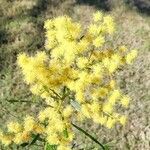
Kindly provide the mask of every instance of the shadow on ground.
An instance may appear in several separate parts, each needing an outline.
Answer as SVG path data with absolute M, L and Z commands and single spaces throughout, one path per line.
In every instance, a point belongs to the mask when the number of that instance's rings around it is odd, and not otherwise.
M 141 13 L 143 13 L 147 15 L 150 15 L 150 0 L 125 0 L 125 3 L 131 6 L 131 7 L 135 7 L 137 10 L 138 11 Z
M 0 29 L 0 44 L 7 44 L 8 40 L 7 37 L 8 39 L 8 35 L 6 30 L 2 29 Z
M 32 8 L 29 12 L 29 15 L 33 16 L 31 17 L 36 17 L 43 13 L 44 12 L 46 12 L 48 8 L 48 6 L 54 7 L 54 8 L 61 4 L 62 2 L 63 4 L 63 0 L 38 0 L 37 5 Z
M 86 5 L 94 6 L 99 9 L 102 9 L 104 11 L 110 11 L 111 9 L 111 7 L 110 0 L 76 0 L 76 3 L 79 4 L 85 4 L 83 5 L 87 4 Z
M 37 5 L 36 5 L 29 11 L 29 15 L 33 16 L 31 17 L 36 17 L 42 13 L 42 12 L 47 10 L 48 0 L 38 0 Z
M 113 6 L 112 5 L 115 1 L 117 5 L 118 1 L 119 0 L 76 0 L 77 5 L 78 4 L 85 5 L 93 6 L 104 11 L 111 11 Z M 123 3 L 127 4 L 132 10 L 132 8 L 136 8 L 138 12 L 139 11 L 141 13 L 143 13 L 147 15 L 150 15 L 150 0 L 123 0 Z

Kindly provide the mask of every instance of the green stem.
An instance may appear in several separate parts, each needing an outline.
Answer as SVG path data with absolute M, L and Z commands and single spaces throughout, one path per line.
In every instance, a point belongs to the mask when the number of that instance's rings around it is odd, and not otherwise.
M 72 123 L 73 126 L 77 129 L 83 133 L 92 140 L 99 145 L 102 149 L 103 150 L 105 150 L 105 147 L 102 145 L 104 144 L 102 144 L 98 141 L 91 135 L 81 128 L 76 125 Z
M 36 142 L 40 136 L 38 133 L 34 138 L 29 145 L 30 146 L 34 144 L 35 142 L 36 144 Z

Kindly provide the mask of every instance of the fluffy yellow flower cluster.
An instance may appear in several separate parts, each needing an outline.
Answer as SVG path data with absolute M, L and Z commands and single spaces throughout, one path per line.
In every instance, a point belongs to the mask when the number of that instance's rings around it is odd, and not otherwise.
M 102 14 L 100 11 L 93 14 L 93 21 L 86 29 L 82 28 L 80 24 L 75 22 L 70 18 L 66 16 L 59 17 L 45 21 L 46 39 L 45 47 L 48 51 L 44 52 L 39 52 L 34 56 L 29 56 L 25 54 L 20 54 L 18 57 L 18 63 L 21 68 L 24 75 L 25 82 L 30 85 L 30 89 L 32 93 L 40 96 L 45 99 L 48 107 L 41 111 L 38 116 L 39 122 L 44 123 L 45 125 L 44 130 L 40 129 L 36 130 L 30 117 L 26 119 L 28 123 L 24 125 L 24 130 L 20 135 L 21 126 L 17 123 L 10 123 L 8 126 L 9 131 L 12 131 L 22 137 L 24 132 L 27 134 L 28 132 L 33 131 L 39 133 L 45 132 L 47 142 L 53 145 L 57 145 L 59 150 L 66 150 L 71 148 L 69 144 L 73 139 L 74 135 L 71 126 L 72 117 L 73 118 L 81 121 L 87 119 L 85 118 L 91 119 L 96 123 L 103 125 L 111 129 L 118 121 L 124 126 L 127 117 L 117 112 L 116 105 L 120 104 L 127 109 L 130 99 L 128 96 L 123 94 L 115 82 L 115 73 L 118 69 L 126 64 L 130 64 L 137 55 L 136 49 L 129 52 L 125 46 L 118 46 L 118 48 L 114 50 L 109 48 L 104 48 L 107 35 L 113 33 L 115 29 L 115 24 L 111 16 Z M 19 141 L 15 142 L 19 144 Z
M 41 111 L 40 112 L 38 117 L 41 122 L 46 121 L 46 124 L 45 133 L 47 136 L 47 142 L 51 144 L 52 145 L 58 145 L 58 150 L 63 150 L 64 147 L 64 150 L 71 149 L 70 146 L 70 142 L 73 140 L 74 136 L 71 126 L 71 115 L 73 111 L 72 107 L 69 105 L 67 105 L 64 109 L 61 105 L 61 104 L 57 107 L 53 107 L 55 108 L 49 107 L 48 106 L 45 110 Z
M 42 134 L 44 131 L 44 126 L 40 123 L 36 122 L 33 117 L 29 116 L 25 117 L 23 123 L 15 122 L 16 121 L 12 122 L 9 122 L 7 125 L 8 133 L 3 133 L 1 130 L 0 135 L 0 139 L 4 145 L 8 145 L 12 143 L 19 144 L 20 144 L 30 141 L 32 138 L 33 134 Z

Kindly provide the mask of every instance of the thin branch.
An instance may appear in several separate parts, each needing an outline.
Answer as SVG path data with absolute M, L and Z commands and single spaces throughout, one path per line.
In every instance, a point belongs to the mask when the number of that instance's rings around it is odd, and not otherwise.
M 34 103 L 36 102 L 22 100 L 7 100 L 6 98 L 7 102 L 13 103 L 16 102 L 24 103 L 22 102 L 29 103 Z
M 74 127 L 83 133 L 92 140 L 99 145 L 102 149 L 103 150 L 105 150 L 105 147 L 102 145 L 104 144 L 102 144 L 98 141 L 91 135 L 81 128 L 76 125 L 72 123 L 71 123 Z
M 63 98 L 56 92 L 52 89 L 49 90 L 51 91 L 57 96 L 61 99 Z

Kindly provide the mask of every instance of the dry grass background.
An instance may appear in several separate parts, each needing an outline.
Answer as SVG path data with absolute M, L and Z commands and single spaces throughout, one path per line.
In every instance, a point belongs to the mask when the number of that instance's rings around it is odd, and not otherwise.
M 85 129 L 93 134 L 97 139 L 103 143 L 109 143 L 112 147 L 109 149 L 116 150 L 150 150 L 150 92 L 150 18 L 149 13 L 150 5 L 149 0 L 73 0 L 0 0 L 0 127 L 5 129 L 5 123 L 13 119 L 19 119 L 29 113 L 35 115 L 44 104 L 40 100 L 40 98 L 32 95 L 25 84 L 22 81 L 22 76 L 16 65 L 16 58 L 17 54 L 24 51 L 29 53 L 33 53 L 44 48 L 44 37 L 43 22 L 48 18 L 66 14 L 72 17 L 77 21 L 81 21 L 84 25 L 88 24 L 92 13 L 97 10 L 102 10 L 113 15 L 117 23 L 118 32 L 112 38 L 112 45 L 124 43 L 130 47 L 128 48 L 138 48 L 139 54 L 136 62 L 131 66 L 125 68 L 125 71 L 118 72 L 118 83 L 125 93 L 127 93 L 133 98 L 129 109 L 125 113 L 129 115 L 129 121 L 125 127 L 116 126 L 116 128 L 109 130 L 98 125 L 94 125 L 90 121 L 81 125 Z M 78 135 L 74 143 L 74 150 L 98 150 L 99 148 L 82 134 L 76 131 Z M 32 146 L 34 147 L 28 147 L 27 150 L 42 150 L 43 147 Z M 8 148 L 0 146 L 0 149 L 4 150 L 11 149 L 15 150 L 15 147 Z M 144 7 L 138 7 L 139 4 Z M 134 2 L 141 1 L 138 3 Z

